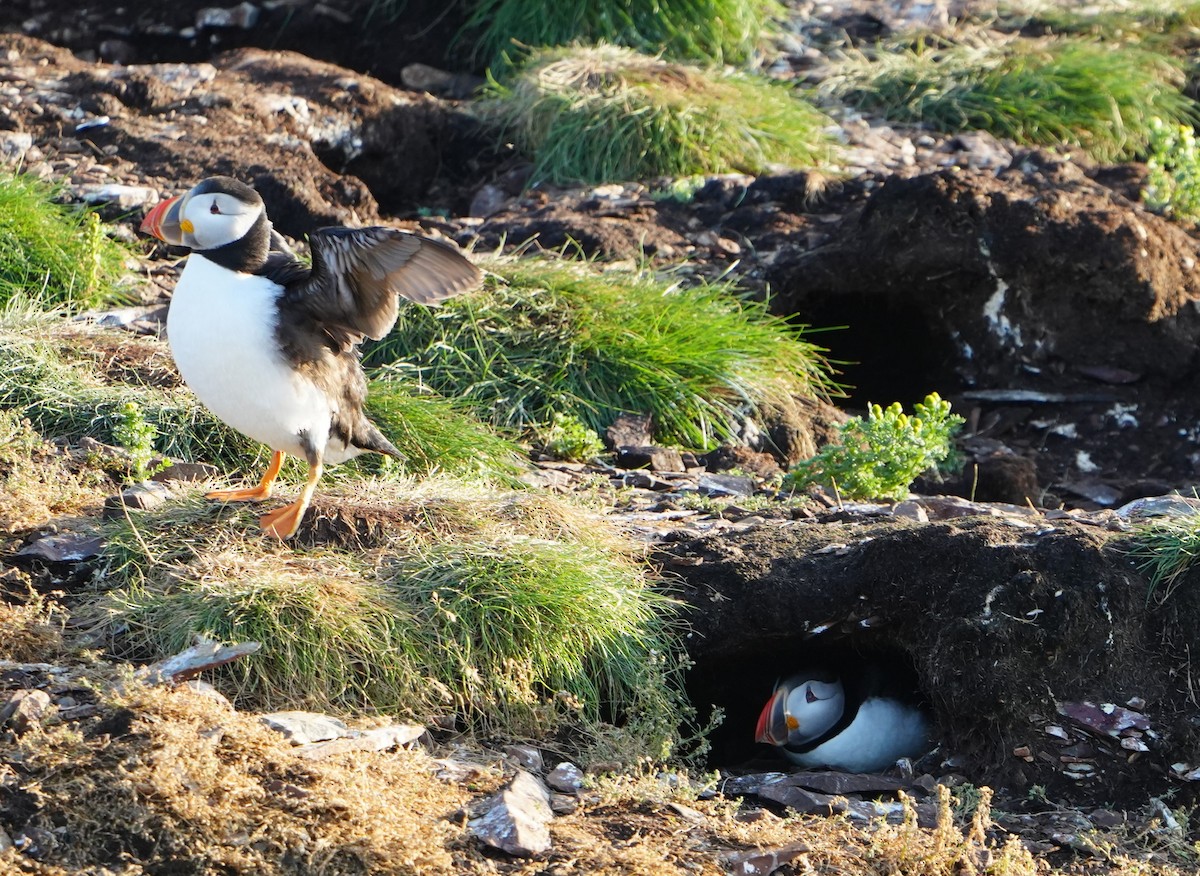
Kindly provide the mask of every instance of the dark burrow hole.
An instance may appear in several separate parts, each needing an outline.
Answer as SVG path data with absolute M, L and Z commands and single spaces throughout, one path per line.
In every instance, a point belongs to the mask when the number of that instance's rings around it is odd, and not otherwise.
M 888 692 L 926 708 L 932 721 L 933 715 L 919 685 L 918 674 L 911 657 L 905 652 L 888 644 L 853 638 L 827 643 L 774 641 L 744 648 L 736 656 L 717 661 L 698 662 L 689 672 L 686 684 L 690 701 L 696 706 L 701 726 L 709 720 L 713 707 L 724 711 L 724 719 L 709 735 L 710 749 L 706 767 L 737 772 L 798 769 L 778 749 L 755 741 L 756 724 L 761 711 L 773 693 L 777 682 L 802 669 L 817 668 L 847 673 L 878 672 Z
M 847 399 L 839 406 L 864 409 L 869 402 L 885 406 L 899 400 L 908 411 L 914 402 L 921 401 L 933 390 L 945 396 L 961 388 L 962 380 L 956 369 L 959 353 L 949 339 L 932 330 L 927 315 L 917 308 L 900 307 L 877 296 L 853 295 L 836 295 L 803 303 L 796 317 L 814 328 L 839 327 L 813 335 L 808 340 L 829 349 L 828 357 L 838 363 L 835 367 L 841 372 L 835 379 L 846 388 Z

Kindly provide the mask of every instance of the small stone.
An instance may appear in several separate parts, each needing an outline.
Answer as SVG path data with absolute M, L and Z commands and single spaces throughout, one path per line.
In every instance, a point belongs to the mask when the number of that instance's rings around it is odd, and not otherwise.
M 159 200 L 158 190 L 149 187 L 114 184 L 103 185 L 82 187 L 79 191 L 80 197 L 89 204 L 110 204 L 122 210 L 136 210 Z
M 623 447 L 648 446 L 652 444 L 652 418 L 648 415 L 622 414 L 606 429 L 605 436 L 609 447 L 614 449 Z
M 779 870 L 786 865 L 790 864 L 810 850 L 806 843 L 795 843 L 773 849 L 731 853 L 723 856 L 721 861 L 728 873 L 737 876 L 766 876 Z M 808 868 L 801 868 L 802 873 Z
M 16 555 L 31 557 L 52 563 L 78 562 L 98 556 L 103 546 L 103 540 L 98 536 L 81 533 L 68 532 L 41 537 L 21 548 Z
M 529 857 L 548 850 L 551 843 L 548 824 L 553 817 L 548 790 L 538 779 L 528 772 L 520 770 L 507 788 L 488 799 L 484 813 L 468 821 L 468 828 L 474 837 L 487 845 L 518 857 Z
M 0 131 L 0 162 L 7 164 L 20 164 L 33 145 L 33 137 L 29 133 L 10 131 Z
M 244 2 L 234 7 L 225 8 L 213 7 L 203 8 L 197 11 L 195 19 L 195 26 L 198 30 L 206 28 L 238 28 L 246 30 L 252 29 L 258 23 L 259 11 L 258 7 L 248 2 Z
M 505 747 L 505 753 L 516 761 L 522 768 L 539 774 L 544 768 L 543 756 L 539 749 L 530 745 L 510 745 Z
M 576 793 L 583 787 L 583 774 L 579 767 L 569 762 L 561 762 L 546 776 L 546 782 L 551 788 L 564 793 Z
M 11 695 L 7 704 L 0 708 L 0 724 L 7 724 L 19 737 L 40 723 L 51 704 L 50 695 L 41 690 L 20 690 Z
M 498 212 L 506 206 L 510 197 L 498 186 L 491 184 L 485 184 L 475 193 L 468 210 L 469 216 L 485 218 Z
M 564 794 L 555 792 L 550 794 L 550 807 L 555 814 L 562 815 L 567 815 L 571 814 L 577 810 L 579 805 L 579 801 L 578 797 L 572 794 Z
M 719 474 L 701 474 L 698 481 L 699 492 L 703 495 L 709 497 L 748 496 L 754 493 L 754 481 L 748 477 Z
M 918 501 L 912 500 L 905 500 L 895 504 L 892 509 L 893 515 L 899 518 L 914 520 L 918 522 L 924 523 L 928 522 L 929 518 L 928 514 L 923 506 Z
M 174 497 L 173 493 L 159 482 L 145 481 L 132 486 L 117 496 L 112 496 L 104 501 L 103 516 L 106 520 L 123 517 L 126 509 L 141 511 L 152 510 L 161 506 Z
M 285 711 L 261 715 L 260 720 L 270 728 L 284 734 L 294 744 L 298 745 L 342 738 L 350 735 L 350 730 L 344 722 L 324 714 L 299 711 Z
M 0 826 L 0 855 L 15 847 L 12 839 L 4 829 Z
M 682 472 L 686 471 L 680 452 L 674 449 L 655 446 L 620 446 L 617 450 L 617 466 L 628 469 L 638 469 L 647 468 L 656 472 Z

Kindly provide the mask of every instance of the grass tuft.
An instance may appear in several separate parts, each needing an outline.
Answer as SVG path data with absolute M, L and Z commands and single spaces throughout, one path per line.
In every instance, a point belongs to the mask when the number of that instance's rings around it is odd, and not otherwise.
M 125 253 L 119 245 L 107 236 L 96 212 L 55 202 L 57 189 L 33 176 L 0 171 L 0 305 L 19 295 L 37 293 L 53 304 L 77 306 L 83 309 L 118 299 L 117 284 L 124 271 Z
M 129 424 L 128 405 L 137 405 L 139 425 L 154 442 L 141 449 L 177 459 L 211 462 L 230 475 L 259 475 L 268 455 L 265 448 L 224 425 L 190 393 L 179 388 L 167 346 L 153 339 L 69 323 L 59 313 L 44 311 L 41 304 L 23 298 L 11 300 L 0 313 L 0 406 L 28 418 L 41 434 L 75 440 L 87 435 L 109 444 L 122 444 Z M 437 470 L 508 480 L 516 469 L 517 449 L 455 404 L 416 390 L 389 375 L 372 385 L 368 399 L 369 413 L 409 459 L 402 469 L 412 474 Z M 348 464 L 349 470 L 383 470 L 388 467 L 372 454 Z M 113 364 L 122 359 L 129 363 L 123 368 Z
M 667 755 L 688 712 L 678 677 L 682 667 L 673 600 L 652 585 L 624 539 L 598 514 L 554 497 L 495 493 L 437 477 L 418 485 L 371 484 L 375 499 L 394 514 L 385 542 L 367 550 L 297 552 L 215 520 L 230 514 L 247 516 L 245 531 L 253 532 L 252 511 L 215 507 L 198 499 L 110 524 L 102 579 L 117 587 L 100 598 L 101 626 L 125 654 L 150 659 L 183 650 L 197 634 L 221 641 L 259 641 L 260 654 L 219 671 L 220 685 L 246 708 L 316 708 L 344 713 L 398 712 L 421 720 L 454 713 L 473 731 L 537 738 L 568 730 L 599 739 L 607 725 L 622 724 L 645 750 Z
M 680 59 L 739 65 L 748 62 L 760 43 L 772 14 L 780 7 L 772 0 L 619 0 L 583 0 L 573 3 L 547 3 L 536 0 L 475 0 L 474 10 L 463 29 L 464 34 L 479 34 L 475 42 L 475 55 L 489 60 L 494 67 L 504 65 L 507 55 L 527 47 L 559 46 L 574 43 L 610 43 Z
M 902 52 L 881 49 L 870 56 L 859 54 L 847 57 L 821 88 L 854 104 L 879 110 L 893 121 L 923 123 L 946 133 L 978 128 L 1028 145 L 1081 147 L 1099 161 L 1126 160 L 1144 152 L 1150 140 L 1153 119 L 1189 124 L 1200 117 L 1195 103 L 1179 91 L 1183 80 L 1177 61 L 1133 47 L 1114 48 L 1097 42 L 1059 39 L 1045 42 L 1015 41 L 1006 45 L 954 46 L 946 48 L 919 47 Z
M 652 177 L 735 172 L 759 173 L 774 166 L 811 167 L 829 163 L 833 144 L 825 130 L 829 120 L 789 87 L 753 77 L 668 62 L 614 46 L 537 50 L 504 82 L 492 81 L 479 112 L 534 161 L 532 181 L 599 183 Z
M 704 284 L 685 288 L 633 270 L 598 273 L 593 267 L 563 259 L 496 260 L 484 291 L 448 302 L 441 309 L 405 308 L 392 334 L 369 352 L 369 361 L 385 362 L 399 355 L 412 364 L 423 381 L 445 396 L 464 399 L 497 427 L 519 431 L 549 426 L 557 412 L 570 416 L 600 433 L 621 413 L 651 414 L 657 441 L 703 448 L 735 436 L 747 417 L 767 417 L 794 404 L 795 396 L 814 397 L 834 389 L 821 350 L 758 302 L 738 296 L 728 284 Z
M 1140 570 L 1149 576 L 1148 600 L 1157 594 L 1159 602 L 1165 602 L 1186 579 L 1200 558 L 1200 512 L 1195 514 L 1163 516 L 1137 528 L 1127 552 Z

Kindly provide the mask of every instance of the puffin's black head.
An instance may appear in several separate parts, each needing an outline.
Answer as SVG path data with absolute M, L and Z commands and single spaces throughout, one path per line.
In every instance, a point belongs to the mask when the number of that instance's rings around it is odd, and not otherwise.
M 184 195 L 159 203 L 146 217 L 141 226 L 141 230 L 169 243 L 207 254 L 220 253 L 219 261 L 230 261 L 230 266 L 252 271 L 265 259 L 269 246 L 270 229 L 262 199 L 252 187 L 230 177 L 216 176 L 203 180 Z

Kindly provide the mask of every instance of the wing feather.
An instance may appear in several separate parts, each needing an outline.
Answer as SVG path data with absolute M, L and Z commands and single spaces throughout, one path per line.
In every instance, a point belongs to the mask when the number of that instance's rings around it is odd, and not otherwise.
M 306 279 L 287 288 L 287 304 L 305 309 L 316 319 L 342 335 L 380 339 L 388 333 L 397 319 L 399 298 L 430 305 L 479 287 L 483 273 L 450 244 L 386 227 L 371 227 L 362 229 L 324 228 L 310 235 L 312 270 Z

